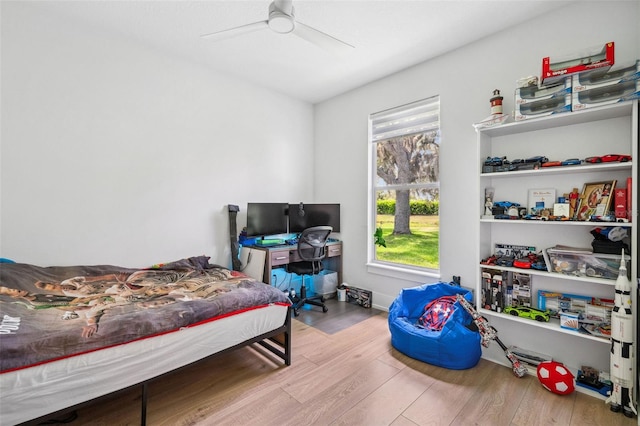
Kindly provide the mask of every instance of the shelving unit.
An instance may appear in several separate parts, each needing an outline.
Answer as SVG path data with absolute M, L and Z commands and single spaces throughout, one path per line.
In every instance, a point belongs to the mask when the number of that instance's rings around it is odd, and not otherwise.
M 617 187 L 626 187 L 627 177 L 632 177 L 635 191 L 638 180 L 638 100 L 575 112 L 566 113 L 477 130 L 478 173 L 479 179 L 477 206 L 478 222 L 476 305 L 481 308 L 482 286 L 482 270 L 507 271 L 530 274 L 532 306 L 537 307 L 537 290 L 543 290 L 613 299 L 615 281 L 601 278 L 579 277 L 528 269 L 482 265 L 480 261 L 492 255 L 495 243 L 534 246 L 540 251 L 558 244 L 580 247 L 590 247 L 593 238 L 589 231 L 596 226 L 623 226 L 630 236 L 632 261 L 631 268 L 634 320 L 635 327 L 637 306 L 637 279 L 638 209 L 637 194 L 633 194 L 633 220 L 629 223 L 607 223 L 564 221 L 502 220 L 482 218 L 484 211 L 484 190 L 489 187 L 494 189 L 494 201 L 511 201 L 526 206 L 529 189 L 554 188 L 558 197 L 576 188 L 580 191 L 585 183 L 617 179 Z M 481 314 L 508 326 L 513 341 L 508 343 L 524 348 L 547 353 L 574 370 L 586 364 L 609 372 L 609 340 L 561 328 L 557 320 L 544 323 L 479 308 Z M 633 161 L 622 163 L 606 163 L 544 168 L 533 170 L 490 173 L 482 173 L 482 164 L 487 157 L 527 158 L 543 154 L 552 161 L 614 154 L 630 154 Z M 548 348 L 531 347 L 533 341 L 549 341 Z M 581 350 L 571 350 L 576 344 Z

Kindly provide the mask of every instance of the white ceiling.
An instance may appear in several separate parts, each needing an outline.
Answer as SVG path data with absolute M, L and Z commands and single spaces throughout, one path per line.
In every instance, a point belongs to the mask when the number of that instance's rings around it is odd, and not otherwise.
M 202 39 L 200 35 L 267 19 L 270 0 L 200 1 L 179 0 L 171 1 L 49 1 L 40 3 L 51 12 L 81 20 L 98 29 L 113 31 L 157 49 L 203 64 L 218 72 L 231 75 L 270 88 L 301 100 L 316 103 L 429 59 L 536 16 L 564 6 L 573 1 L 515 0 L 495 1 L 375 0 L 294 0 L 295 13 L 298 21 L 327 33 L 354 46 L 347 55 L 335 56 L 292 34 L 285 35 L 263 30 L 220 41 Z

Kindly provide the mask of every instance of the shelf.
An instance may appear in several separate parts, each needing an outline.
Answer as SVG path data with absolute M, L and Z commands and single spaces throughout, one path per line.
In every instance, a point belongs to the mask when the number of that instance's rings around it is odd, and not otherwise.
M 584 276 L 578 276 L 542 270 L 480 264 L 497 243 L 544 247 L 560 244 L 576 247 L 588 247 L 592 239 L 590 232 L 595 227 L 621 227 L 628 233 L 630 250 L 636 254 L 638 245 L 638 226 L 635 219 L 631 222 L 549 221 L 537 220 L 485 218 L 485 190 L 491 187 L 500 200 L 523 200 L 527 188 L 555 188 L 557 194 L 561 194 L 582 183 L 616 179 L 622 187 L 629 175 L 636 181 L 638 176 L 639 100 L 634 100 L 580 111 L 563 113 L 476 130 L 478 191 L 477 196 L 478 231 L 475 297 L 479 306 L 483 293 L 493 301 L 500 296 L 505 307 L 512 299 L 505 297 L 511 285 L 525 285 L 524 290 L 518 289 L 517 298 L 530 297 L 530 304 L 535 307 L 537 300 L 536 294 L 542 289 L 553 292 L 583 294 L 593 297 L 614 299 L 616 280 Z M 497 328 L 504 327 L 511 344 L 526 349 L 545 346 L 551 356 L 569 366 L 591 365 L 605 372 L 610 368 L 610 339 L 560 327 L 560 320 L 552 318 L 550 322 L 541 322 L 484 309 L 478 309 L 480 314 L 497 323 Z M 632 161 L 545 167 L 529 170 L 482 173 L 485 158 L 505 155 L 509 158 L 527 158 L 542 151 L 551 159 L 584 158 L 603 150 L 631 155 Z M 637 263 L 631 261 L 629 270 L 632 284 L 633 324 L 637 322 Z M 634 198 L 628 210 L 638 212 L 638 200 Z M 579 392 L 603 396 L 581 387 Z M 520 280 L 515 274 L 527 274 L 530 279 Z
M 544 271 L 533 269 L 528 269 L 490 265 L 479 264 L 479 267 L 483 269 L 490 269 L 500 271 L 506 271 L 527 274 L 534 276 L 541 276 L 579 282 L 585 282 L 602 285 L 615 286 L 616 280 L 584 276 L 576 276 Z
M 498 172 L 484 173 L 480 174 L 481 177 L 502 178 L 510 178 L 522 176 L 533 176 L 556 175 L 565 174 L 588 173 L 607 171 L 632 170 L 633 162 L 614 162 L 610 163 L 588 164 L 581 165 L 550 167 L 532 170 L 528 170 L 504 172 Z
M 485 309 L 479 309 L 478 312 L 484 316 L 490 316 L 504 319 L 535 327 L 546 329 L 552 331 L 570 335 L 576 337 L 594 341 L 608 345 L 610 344 L 610 339 L 599 337 L 560 327 L 558 319 L 553 318 L 548 322 L 542 322 L 497 312 Z
M 555 226 L 576 226 L 599 227 L 618 226 L 624 228 L 633 228 L 633 222 L 603 222 L 581 221 L 574 221 L 534 220 L 512 219 L 514 220 L 506 219 L 495 219 L 481 218 L 480 223 L 496 223 L 505 224 L 530 225 Z
M 620 117 L 627 117 L 631 115 L 634 100 L 627 102 L 574 112 L 569 112 L 542 117 L 541 118 L 509 123 L 502 125 L 478 130 L 479 133 L 494 137 L 502 136 L 566 126 Z

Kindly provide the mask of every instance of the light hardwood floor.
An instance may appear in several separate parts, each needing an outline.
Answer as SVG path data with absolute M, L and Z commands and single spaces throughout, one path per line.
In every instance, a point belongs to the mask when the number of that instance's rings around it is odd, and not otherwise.
M 415 425 L 636 425 L 637 421 L 612 412 L 603 401 L 576 392 L 567 396 L 557 396 L 543 389 L 535 377 L 516 378 L 509 368 L 483 360 L 474 368 L 461 371 L 443 369 L 408 358 L 391 348 L 386 313 L 381 312 L 343 330 L 325 332 L 306 324 L 303 317 L 293 321 L 293 363 L 288 368 L 259 348 L 246 348 L 205 361 L 197 365 L 154 381 L 149 386 L 148 425 L 392 425 L 396 426 Z M 139 390 L 129 390 L 77 411 L 80 417 L 70 425 L 134 425 L 139 423 Z

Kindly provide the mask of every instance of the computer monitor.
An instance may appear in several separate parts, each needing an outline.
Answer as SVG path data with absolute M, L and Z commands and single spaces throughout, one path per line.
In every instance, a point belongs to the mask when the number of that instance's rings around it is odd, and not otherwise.
M 304 229 L 315 226 L 331 226 L 334 232 L 340 232 L 340 204 L 311 204 L 299 203 L 299 204 L 289 204 L 289 233 L 301 233 Z
M 287 213 L 288 203 L 247 203 L 247 237 L 254 237 L 281 234 L 286 234 L 288 231 L 287 226 L 288 222 Z

